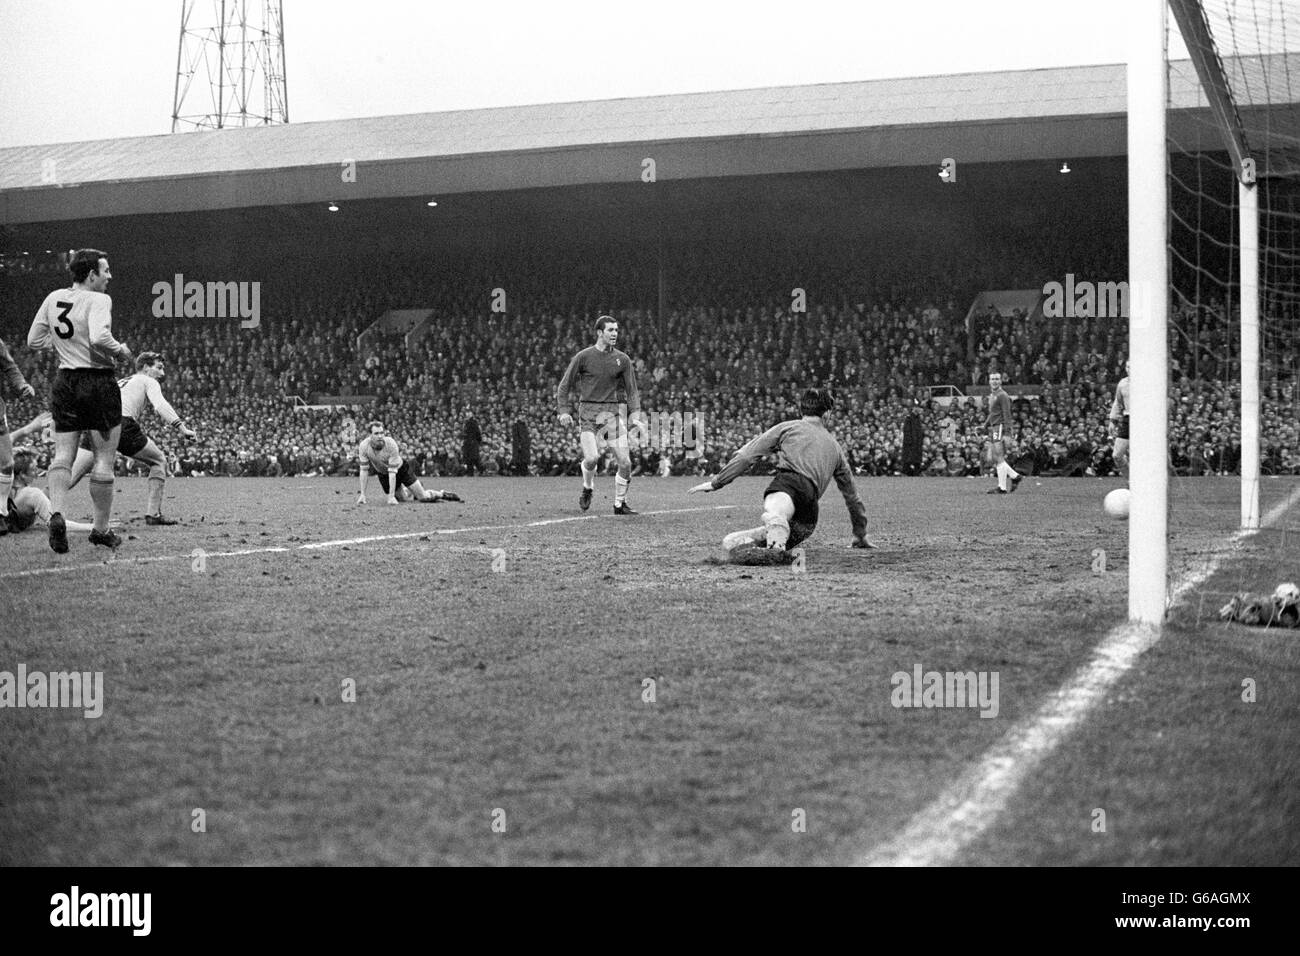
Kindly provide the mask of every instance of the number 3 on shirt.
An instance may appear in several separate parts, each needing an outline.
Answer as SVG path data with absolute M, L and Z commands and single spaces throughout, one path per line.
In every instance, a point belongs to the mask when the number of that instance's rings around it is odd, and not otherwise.
M 58 319 L 59 327 L 55 329 L 55 333 L 59 338 L 66 339 L 70 338 L 74 335 L 74 330 L 72 321 L 69 317 L 69 313 L 73 307 L 73 303 L 58 301 L 56 304 L 60 311 Z

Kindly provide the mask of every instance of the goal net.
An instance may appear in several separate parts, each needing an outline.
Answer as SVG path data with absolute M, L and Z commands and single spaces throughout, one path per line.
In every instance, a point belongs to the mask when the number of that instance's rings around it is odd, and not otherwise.
M 1169 580 L 1176 584 L 1175 570 L 1208 558 L 1214 565 L 1174 600 L 1173 618 L 1200 621 L 1212 618 L 1239 593 L 1271 593 L 1279 583 L 1300 579 L 1300 425 L 1300 4 L 1292 0 L 1169 0 L 1164 49 L 1166 172 L 1167 351 L 1168 535 Z M 1156 546 L 1134 526 L 1130 559 L 1139 565 Z M 1135 573 L 1130 576 L 1130 617 L 1143 602 L 1133 591 L 1151 580 Z M 1250 544 L 1228 562 L 1221 544 Z M 1185 45 L 1188 58 L 1170 59 L 1168 50 Z M 1134 475 L 1135 510 L 1142 476 Z

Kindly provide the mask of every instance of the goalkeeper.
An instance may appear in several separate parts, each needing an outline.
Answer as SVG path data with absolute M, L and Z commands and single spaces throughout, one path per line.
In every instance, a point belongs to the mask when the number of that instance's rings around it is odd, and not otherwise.
M 722 547 L 732 553 L 758 545 L 778 551 L 792 550 L 814 533 L 818 518 L 818 501 L 834 479 L 848 507 L 853 533 L 852 548 L 868 548 L 866 507 L 859 496 L 846 455 L 822 419 L 834 406 L 834 399 L 830 389 L 807 389 L 800 401 L 801 418 L 780 423 L 744 445 L 717 476 L 690 489 L 690 493 L 716 491 L 742 474 L 760 457 L 774 452 L 777 457 L 776 474 L 764 492 L 762 526 L 727 534 Z

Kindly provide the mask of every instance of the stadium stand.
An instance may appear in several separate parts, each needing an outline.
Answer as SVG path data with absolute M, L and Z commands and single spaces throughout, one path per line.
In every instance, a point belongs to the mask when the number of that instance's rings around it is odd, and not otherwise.
M 462 470 L 460 428 L 471 411 L 483 428 L 482 456 L 490 474 L 514 474 L 512 428 L 521 420 L 530 434 L 530 474 L 576 474 L 575 436 L 555 420 L 553 390 L 566 357 L 590 342 L 590 324 L 598 312 L 612 312 L 624 326 L 622 346 L 636 361 L 644 409 L 703 415 L 707 450 L 691 457 L 682 449 L 640 448 L 633 462 L 638 475 L 714 472 L 745 439 L 793 412 L 796 389 L 810 382 L 835 386 L 842 400 L 834 425 L 859 475 L 900 475 L 903 422 L 914 403 L 922 404 L 922 474 L 979 475 L 983 413 L 975 401 L 931 393 L 931 387 L 978 395 L 990 371 L 1002 371 L 1019 395 L 1015 403 L 1015 467 L 1040 475 L 1112 474 L 1106 418 L 1126 351 L 1127 324 L 1121 319 L 1029 319 L 1023 315 L 977 317 L 968 339 L 965 307 L 982 288 L 1039 287 L 1065 263 L 1091 262 L 1095 275 L 1120 275 L 1123 259 L 1078 246 L 1071 230 L 1023 238 L 1027 246 L 991 241 L 978 255 L 919 240 L 912 247 L 869 247 L 757 253 L 738 243 L 679 249 L 669 312 L 661 318 L 636 305 L 642 276 L 636 247 L 604 249 L 599 261 L 568 251 L 519 249 L 445 262 L 436 270 L 381 254 L 357 255 L 327 268 L 304 258 L 275 263 L 276 286 L 295 290 L 286 308 L 270 300 L 262 326 L 246 331 L 236 323 L 153 319 L 146 277 L 166 273 L 160 269 L 115 266 L 115 324 L 134 349 L 161 351 L 169 363 L 163 390 L 200 435 L 189 443 L 153 424 L 181 475 L 301 475 L 355 472 L 353 428 L 375 417 L 383 420 L 426 476 L 456 475 Z M 1219 303 L 1205 306 L 1205 336 L 1171 332 L 1171 466 L 1180 474 L 1231 473 L 1240 459 L 1235 370 Z M 1299 473 L 1295 341 L 1267 343 L 1262 427 L 1265 473 Z M 51 379 L 50 359 L 23 347 L 29 315 L 60 276 L 44 267 L 5 271 L 0 328 L 42 401 Z M 408 352 L 399 334 L 358 336 L 387 309 L 433 308 L 430 331 Z M 813 292 L 806 313 L 796 313 L 773 277 L 795 275 Z M 307 411 L 298 406 L 321 394 L 371 396 L 363 407 Z M 499 286 L 512 290 L 508 312 L 494 315 L 482 290 Z M 11 421 L 36 413 L 37 401 L 13 401 Z M 1029 262 L 1025 249 L 1053 248 L 1051 261 Z M 873 262 L 869 280 L 856 264 Z M 1199 327 L 1192 314 L 1178 328 Z

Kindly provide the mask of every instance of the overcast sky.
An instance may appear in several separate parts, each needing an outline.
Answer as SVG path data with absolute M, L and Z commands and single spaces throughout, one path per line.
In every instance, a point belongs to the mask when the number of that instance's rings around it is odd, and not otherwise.
M 837 0 L 714 2 L 583 0 L 450 0 L 365 0 L 283 0 L 290 121 L 297 122 L 402 113 L 897 77 L 1122 62 L 1126 59 L 1126 19 L 1136 0 Z M 0 0 L 0 147 L 169 133 L 176 75 L 181 0 Z M 214 0 L 197 0 L 195 17 L 210 16 Z

